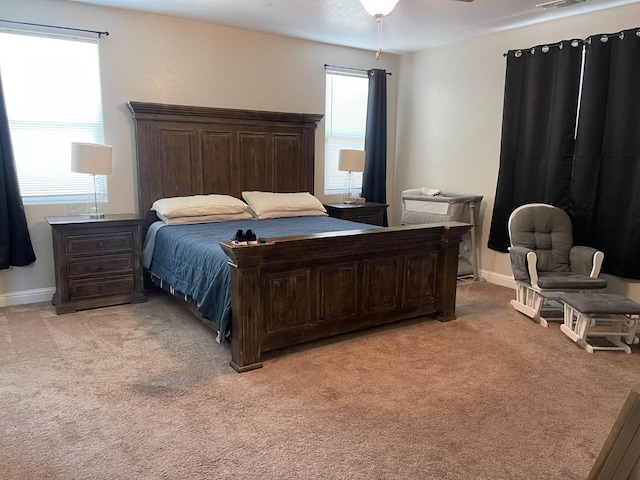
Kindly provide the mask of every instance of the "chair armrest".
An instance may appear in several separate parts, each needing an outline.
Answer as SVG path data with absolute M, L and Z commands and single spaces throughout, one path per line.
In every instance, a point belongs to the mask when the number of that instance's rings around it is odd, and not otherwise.
M 571 272 L 595 278 L 599 276 L 600 271 L 604 257 L 604 253 L 592 247 L 580 246 L 575 246 L 570 249 L 569 256 L 570 266 Z
M 537 288 L 537 281 L 538 277 L 536 268 L 537 266 L 537 256 L 535 252 L 529 248 L 513 246 L 509 248 L 511 264 L 515 280 L 528 283 Z

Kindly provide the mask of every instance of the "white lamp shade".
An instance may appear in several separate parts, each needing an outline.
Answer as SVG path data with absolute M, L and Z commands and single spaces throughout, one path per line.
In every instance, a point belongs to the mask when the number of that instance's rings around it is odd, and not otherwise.
M 108 145 L 72 142 L 71 147 L 71 172 L 82 173 L 97 175 L 110 175 L 112 172 L 112 147 Z
M 342 171 L 357 172 L 363 172 L 365 163 L 365 152 L 360 150 L 355 150 L 343 149 L 339 151 L 338 170 Z
M 371 15 L 375 17 L 380 16 L 385 16 L 391 13 L 391 12 L 398 2 L 400 0 L 360 0 L 363 6 L 367 12 Z

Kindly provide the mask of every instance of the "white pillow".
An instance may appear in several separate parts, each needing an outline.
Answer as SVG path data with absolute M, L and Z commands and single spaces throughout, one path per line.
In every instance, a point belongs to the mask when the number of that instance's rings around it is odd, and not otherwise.
M 247 203 L 248 203 L 256 218 L 260 219 L 286 217 L 305 216 L 314 216 L 327 215 L 325 208 L 319 200 L 308 192 L 286 193 L 278 193 L 254 191 L 246 191 L 241 194 Z
M 248 211 L 248 205 L 239 199 L 229 195 L 213 194 L 208 195 L 199 195 L 180 197 L 163 198 L 155 201 L 150 209 L 167 218 L 227 214 L 233 214 L 242 213 Z
M 254 217 L 258 219 L 264 219 L 279 218 L 290 217 L 313 216 L 327 216 L 327 212 L 321 212 L 315 208 L 311 210 L 297 210 L 293 211 L 289 210 L 283 211 L 277 210 L 264 213 L 260 214 L 261 215 L 254 214 Z
M 252 214 L 247 211 L 241 213 L 231 214 L 206 215 L 200 216 L 172 217 L 170 218 L 166 217 L 160 213 L 156 212 L 157 217 L 166 224 L 171 225 L 201 223 L 208 223 L 225 221 L 250 219 L 253 218 Z

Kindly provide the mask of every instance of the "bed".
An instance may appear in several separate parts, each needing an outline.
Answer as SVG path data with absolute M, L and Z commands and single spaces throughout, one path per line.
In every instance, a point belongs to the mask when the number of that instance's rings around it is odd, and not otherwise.
M 445 222 L 440 224 L 374 228 L 354 223 L 344 229 L 281 236 L 270 234 L 257 245 L 234 245 L 226 233 L 228 240 L 216 241 L 225 255 L 229 271 L 231 365 L 238 373 L 261 367 L 261 354 L 270 350 L 401 320 L 425 316 L 447 321 L 455 319 L 456 281 L 458 246 L 469 225 L 457 222 Z M 157 219 L 150 206 L 161 198 L 217 193 L 241 198 L 244 191 L 279 192 L 313 192 L 314 174 L 315 131 L 322 115 L 226 109 L 137 102 L 128 103 L 134 122 L 138 185 L 138 210 L 145 218 L 144 235 Z M 259 223 L 252 223 L 261 237 Z

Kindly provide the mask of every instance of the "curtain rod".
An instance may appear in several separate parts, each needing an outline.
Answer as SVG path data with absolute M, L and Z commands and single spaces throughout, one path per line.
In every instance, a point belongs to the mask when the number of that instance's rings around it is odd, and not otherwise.
M 0 19 L 0 22 L 23 25 L 51 28 L 53 28 L 74 31 L 97 34 L 99 38 L 103 35 L 105 36 L 109 36 L 109 31 L 98 31 L 66 27 L 52 25 L 31 23 L 14 21 Z
M 577 39 L 563 40 L 558 42 L 552 43 L 545 45 L 539 45 L 535 47 L 528 48 L 516 50 L 516 51 L 531 50 L 539 47 L 542 48 L 547 47 L 547 48 L 559 46 L 561 49 L 564 42 L 570 42 L 571 47 L 575 47 L 586 43 L 591 44 L 591 38 L 594 37 L 600 36 L 600 40 L 606 42 L 611 37 L 618 37 L 623 40 L 625 31 L 636 30 L 635 26 L 634 28 L 613 33 L 605 34 L 594 34 L 584 39 Z M 635 33 L 636 36 L 640 37 L 640 28 Z M 504 57 L 508 56 L 509 51 L 503 54 Z
M 573 39 L 569 40 L 565 40 L 558 42 L 546 44 L 528 48 L 514 50 L 516 51 L 516 56 L 520 56 L 517 52 L 528 51 L 533 51 L 537 48 L 539 48 L 545 53 L 552 47 L 558 47 L 562 50 L 564 42 L 569 42 L 570 46 L 575 47 L 585 44 L 585 40 L 579 39 Z M 510 52 L 503 53 L 503 57 L 507 57 Z
M 325 69 L 330 68 L 335 68 L 339 69 L 356 71 L 365 72 L 365 73 L 369 71 L 369 70 L 357 68 L 349 67 L 345 67 L 327 64 L 323 64 Z M 393 74 L 390 72 L 386 72 L 387 75 L 391 76 Z

